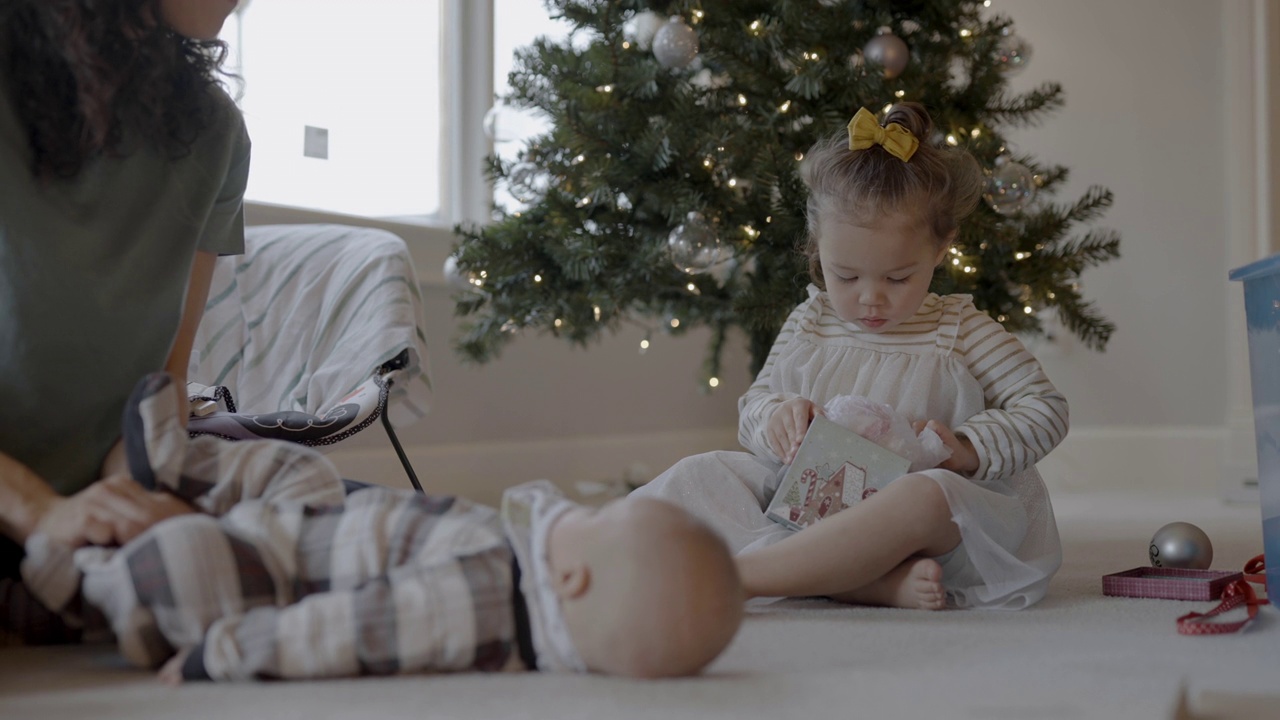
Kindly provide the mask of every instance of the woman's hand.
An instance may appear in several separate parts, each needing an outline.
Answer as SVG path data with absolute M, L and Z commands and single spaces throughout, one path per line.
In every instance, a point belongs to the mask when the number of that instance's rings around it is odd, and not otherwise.
M 807 398 L 800 397 L 785 401 L 775 408 L 768 421 L 766 434 L 770 447 L 785 465 L 791 463 L 805 435 L 813 417 L 822 414 L 821 408 Z
M 913 428 L 917 434 L 927 427 L 937 433 L 943 442 L 951 451 L 951 456 L 937 466 L 946 469 L 967 476 L 971 475 L 979 468 L 979 459 L 975 449 L 967 437 L 957 435 L 947 426 L 935 420 L 917 421 L 913 424 Z
M 191 506 L 169 493 L 147 491 L 127 475 L 117 474 L 103 479 L 70 497 L 49 499 L 43 508 L 34 531 L 46 533 L 53 540 L 75 547 L 88 544 L 107 546 L 123 545 L 154 525 L 167 518 L 196 512 Z

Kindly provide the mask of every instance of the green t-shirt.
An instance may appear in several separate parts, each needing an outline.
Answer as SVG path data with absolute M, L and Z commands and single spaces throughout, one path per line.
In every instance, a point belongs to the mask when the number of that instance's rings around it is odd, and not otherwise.
M 248 173 L 250 145 L 241 114 L 226 94 L 218 91 L 218 111 L 189 153 L 173 160 L 157 149 L 143 148 L 121 157 L 101 157 L 89 162 L 75 178 L 41 183 L 32 178 L 28 138 L 14 110 L 5 76 L 0 75 L 0 450 L 27 465 L 61 494 L 72 494 L 96 480 L 102 460 L 120 435 L 123 406 L 135 383 L 147 373 L 163 369 L 180 322 L 189 271 L 197 250 L 226 255 L 243 253 L 244 238 L 242 201 Z

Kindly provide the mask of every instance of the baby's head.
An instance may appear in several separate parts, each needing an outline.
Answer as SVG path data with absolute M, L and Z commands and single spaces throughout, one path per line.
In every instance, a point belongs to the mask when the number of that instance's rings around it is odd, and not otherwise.
M 633 677 L 669 677 L 695 674 L 717 657 L 731 641 L 741 623 L 745 598 L 734 560 L 720 536 L 678 506 L 651 498 L 623 498 L 598 510 L 578 509 L 568 512 L 550 529 L 548 567 L 574 645 L 590 671 Z
M 983 177 L 974 158 L 962 149 L 937 147 L 930 140 L 932 121 L 922 105 L 908 102 L 893 106 L 882 125 L 897 124 L 919 141 L 906 161 L 879 143 L 851 151 L 849 133 L 844 130 L 816 143 L 806 155 L 801 176 L 810 191 L 806 211 L 808 231 L 804 249 L 813 283 L 827 291 L 842 319 L 859 324 L 867 331 L 882 332 L 913 316 L 927 293 L 934 272 L 956 235 L 959 221 L 973 209 L 982 191 Z

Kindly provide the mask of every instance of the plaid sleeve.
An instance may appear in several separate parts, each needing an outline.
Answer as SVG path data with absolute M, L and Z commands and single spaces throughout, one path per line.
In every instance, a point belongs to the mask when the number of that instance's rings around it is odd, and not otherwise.
M 363 515 L 360 492 L 343 512 L 344 524 L 331 538 L 330 587 L 284 607 L 257 607 L 240 614 L 221 618 L 209 628 L 190 665 L 193 675 L 205 674 L 216 681 L 262 678 L 300 679 L 360 675 L 386 675 L 427 671 L 498 670 L 506 665 L 514 650 L 512 554 L 504 535 L 491 520 L 491 510 L 457 501 L 457 507 L 442 507 L 442 501 L 425 498 L 410 503 L 393 515 L 383 515 L 375 529 Z M 378 573 L 348 586 L 341 579 L 355 575 L 374 545 L 386 564 Z

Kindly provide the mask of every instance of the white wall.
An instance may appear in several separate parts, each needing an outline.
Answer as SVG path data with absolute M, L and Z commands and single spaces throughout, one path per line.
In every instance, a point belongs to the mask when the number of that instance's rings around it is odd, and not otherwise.
M 1239 99 L 1241 88 L 1224 74 L 1230 58 L 1223 19 L 1257 7 L 1248 0 L 1076 0 L 996 0 L 993 9 L 1009 14 L 1035 51 L 1028 69 L 1013 81 L 1018 90 L 1052 79 L 1065 85 L 1066 106 L 1037 127 L 1014 132 L 1010 138 L 1039 159 L 1069 166 L 1072 176 L 1057 200 L 1072 202 L 1091 184 L 1106 185 L 1117 199 L 1100 224 L 1120 231 L 1123 257 L 1084 275 L 1084 291 L 1119 328 L 1103 355 L 1070 341 L 1043 358 L 1048 372 L 1071 401 L 1073 429 L 1066 443 L 1042 466 L 1052 485 L 1213 489 L 1219 481 L 1229 408 L 1231 323 L 1244 323 L 1228 306 L 1233 291 L 1227 280 L 1231 210 L 1240 204 L 1226 189 L 1240 185 L 1232 141 L 1216 128 L 1236 110 L 1225 103 Z M 447 290 L 430 284 L 445 253 L 439 245 L 414 244 L 419 273 L 428 281 L 429 328 L 438 394 L 432 416 L 402 434 L 427 483 L 491 500 L 502 486 L 537 476 L 567 481 L 615 477 L 637 459 L 656 471 L 686 452 L 733 445 L 736 399 L 749 383 L 743 349 L 727 357 L 724 384 L 712 395 L 700 394 L 696 381 L 706 339 L 700 333 L 674 341 L 661 337 L 644 357 L 636 352 L 642 333 L 635 329 L 584 350 L 545 338 L 519 338 L 499 361 L 480 367 L 461 365 L 449 346 L 455 323 Z M 400 483 L 386 441 L 372 430 L 346 442 L 334 456 L 347 474 Z

